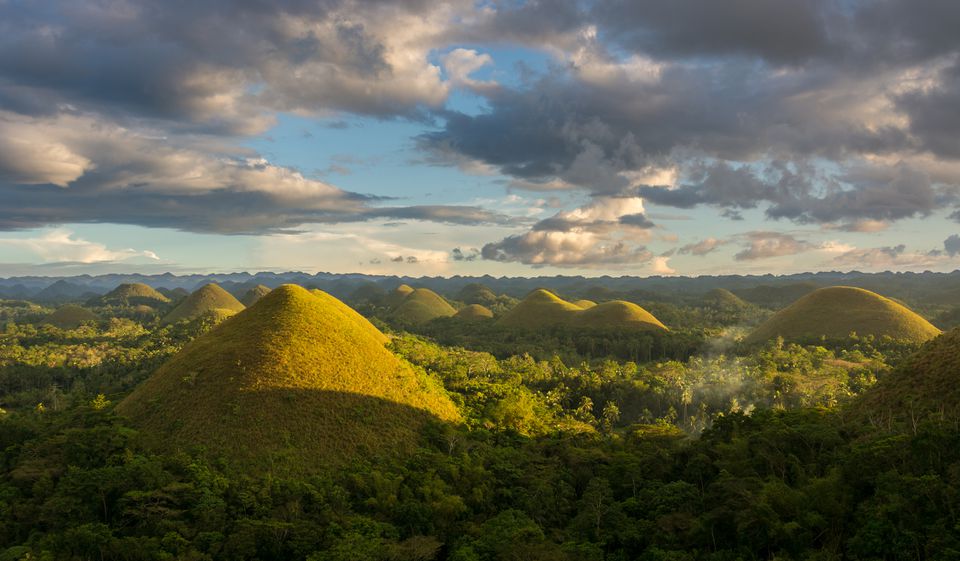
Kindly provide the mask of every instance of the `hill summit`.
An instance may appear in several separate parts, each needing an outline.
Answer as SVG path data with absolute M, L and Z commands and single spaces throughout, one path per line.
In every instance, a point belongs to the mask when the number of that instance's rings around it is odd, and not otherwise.
M 245 292 L 240 300 L 240 301 L 244 306 L 249 307 L 253 305 L 261 298 L 270 292 L 270 288 L 262 284 L 258 284 Z
M 58 308 L 44 319 L 42 323 L 52 325 L 61 329 L 74 329 L 78 327 L 83 323 L 89 321 L 96 321 L 98 318 L 94 313 L 87 309 L 77 305 L 68 304 Z
M 748 344 L 756 344 L 781 336 L 786 340 L 803 341 L 824 337 L 828 339 L 840 339 L 848 337 L 852 331 L 860 335 L 887 336 L 898 340 L 922 342 L 937 336 L 941 332 L 926 320 L 901 304 L 870 291 L 855 287 L 837 286 L 818 289 L 808 294 L 772 316 L 747 337 L 744 342 Z
M 459 319 L 471 321 L 489 319 L 493 318 L 493 312 L 488 308 L 479 304 L 470 304 L 457 311 L 455 317 Z
M 209 314 L 221 319 L 243 310 L 245 306 L 232 295 L 215 283 L 211 283 L 203 286 L 191 294 L 182 301 L 162 319 L 162 323 L 166 324 L 195 319 Z
M 150 286 L 142 283 L 125 283 L 118 286 L 113 290 L 101 297 L 97 299 L 97 303 L 102 305 L 131 306 L 143 305 L 152 306 L 169 303 L 170 299 Z
M 598 305 L 584 300 L 573 303 L 566 301 L 546 289 L 537 289 L 532 292 L 516 306 L 501 317 L 500 324 L 506 326 L 533 329 L 558 325 L 566 325 L 584 328 L 621 328 L 663 331 L 668 330 L 658 319 L 638 305 L 620 300 L 609 301 Z
M 430 420 L 457 421 L 461 417 L 441 386 L 394 356 L 374 334 L 377 330 L 359 314 L 328 294 L 323 299 L 298 286 L 285 285 L 273 290 L 252 307 L 230 318 L 184 347 L 118 405 L 117 412 L 130 418 L 158 448 L 175 449 L 205 448 L 211 454 L 230 458 L 235 465 L 251 470 L 301 473 L 342 465 L 360 457 L 368 460 L 414 448 L 422 426 Z
M 430 289 L 418 288 L 409 293 L 393 311 L 394 318 L 403 322 L 417 324 L 426 322 L 436 318 L 453 316 L 456 311 L 448 302 Z

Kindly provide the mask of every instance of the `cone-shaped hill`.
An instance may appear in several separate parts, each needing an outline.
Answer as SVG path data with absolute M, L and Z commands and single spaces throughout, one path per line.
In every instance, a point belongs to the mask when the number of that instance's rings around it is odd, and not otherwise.
M 362 317 L 334 297 L 321 298 L 296 285 L 284 285 L 187 345 L 118 405 L 117 412 L 130 418 L 153 446 L 170 450 L 203 446 L 210 455 L 227 457 L 244 470 L 302 473 L 343 465 L 358 457 L 368 460 L 413 449 L 419 438 L 419 430 L 430 420 L 459 421 L 460 415 L 441 387 L 400 360 L 366 329 L 360 328 Z
M 97 303 L 103 305 L 128 306 L 145 305 L 154 307 L 158 305 L 169 303 L 170 299 L 148 285 L 141 283 L 126 283 L 120 285 L 116 288 L 105 295 L 97 299 Z
M 448 302 L 430 289 L 418 288 L 407 295 L 400 304 L 393 310 L 393 317 L 397 320 L 407 323 L 418 324 L 426 322 L 436 318 L 453 316 L 456 311 Z
M 456 318 L 469 321 L 490 319 L 493 318 L 493 314 L 491 310 L 486 307 L 479 304 L 470 304 L 459 310 L 455 315 Z
M 203 286 L 191 294 L 181 302 L 163 318 L 162 323 L 166 324 L 195 319 L 205 315 L 212 315 L 220 320 L 243 310 L 245 306 L 232 295 L 218 285 L 211 283 Z
M 706 293 L 703 298 L 703 304 L 707 307 L 722 310 L 741 310 L 749 307 L 750 305 L 730 291 L 722 288 L 717 288 Z
M 859 288 L 838 286 L 818 289 L 804 296 L 786 308 L 776 313 L 761 325 L 743 341 L 747 344 L 757 344 L 782 336 L 785 340 L 806 341 L 823 337 L 830 339 L 843 339 L 853 331 L 860 335 L 889 336 L 898 340 L 922 342 L 937 336 L 941 331 L 909 309 L 889 299 L 872 292 Z
M 600 328 L 617 328 L 662 331 L 668 330 L 659 320 L 643 308 L 633 303 L 624 301 L 610 301 L 593 306 L 578 313 L 574 318 L 573 323 L 579 327 Z
M 240 301 L 244 306 L 249 307 L 255 304 L 261 298 L 270 292 L 270 288 L 262 284 L 258 284 L 245 292 L 240 300 Z
M 52 325 L 61 329 L 74 329 L 80 326 L 84 322 L 98 320 L 97 316 L 91 311 L 78 305 L 70 305 L 68 304 L 60 307 L 45 318 L 42 323 Z
M 618 328 L 666 331 L 666 327 L 651 314 L 638 305 L 620 300 L 609 301 L 598 305 L 589 300 L 582 300 L 572 303 L 564 300 L 546 289 L 537 289 L 532 292 L 518 304 L 501 317 L 498 324 L 503 326 L 533 329 L 558 325 L 566 325 L 582 328 Z
M 414 292 L 413 288 L 406 284 L 402 284 L 389 293 L 385 298 L 384 302 L 387 307 L 391 308 L 395 308 L 401 304 L 410 294 Z
M 947 332 L 927 343 L 897 369 L 865 392 L 853 404 L 851 408 L 857 416 L 881 425 L 912 423 L 929 416 L 955 421 L 960 418 L 960 327 Z
M 466 304 L 476 304 L 486 306 L 494 305 L 497 301 L 497 295 L 487 287 L 478 283 L 472 283 L 464 286 L 458 293 L 456 298 L 460 301 Z
M 583 311 L 581 307 L 560 298 L 548 290 L 542 289 L 536 289 L 530 293 L 519 303 L 500 318 L 499 324 L 512 327 L 531 328 L 537 328 L 550 325 L 567 324 L 572 320 L 574 314 Z

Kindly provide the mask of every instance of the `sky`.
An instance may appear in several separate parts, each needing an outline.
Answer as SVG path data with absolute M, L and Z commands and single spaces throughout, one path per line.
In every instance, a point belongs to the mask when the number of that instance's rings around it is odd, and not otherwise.
M 960 4 L 955 0 L 616 0 L 603 1 L 249 0 L 0 0 L 0 276 L 125 272 L 299 271 L 410 275 L 625 275 L 780 274 L 808 271 L 952 271 L 960 266 Z

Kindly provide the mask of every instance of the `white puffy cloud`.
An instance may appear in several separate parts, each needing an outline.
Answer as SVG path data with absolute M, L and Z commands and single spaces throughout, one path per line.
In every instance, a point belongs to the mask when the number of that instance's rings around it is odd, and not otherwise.
M 60 263 L 65 262 L 89 264 L 127 261 L 138 258 L 154 261 L 158 261 L 159 257 L 153 252 L 148 250 L 138 250 L 130 248 L 118 249 L 110 249 L 104 244 L 78 238 L 71 231 L 64 229 L 55 229 L 46 232 L 36 237 L 22 238 L 0 238 L 0 248 L 4 248 L 27 251 L 45 262 L 52 263 Z

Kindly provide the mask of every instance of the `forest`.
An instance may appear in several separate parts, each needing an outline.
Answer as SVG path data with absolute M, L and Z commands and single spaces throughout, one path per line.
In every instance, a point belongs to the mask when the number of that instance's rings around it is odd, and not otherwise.
M 98 318 L 66 329 L 44 322 L 55 306 L 11 299 L 0 303 L 0 559 L 393 560 L 511 560 L 960 559 L 960 423 L 956 417 L 932 413 L 881 425 L 863 413 L 859 398 L 905 369 L 924 343 L 867 335 L 788 341 L 781 336 L 758 345 L 744 345 L 744 335 L 775 311 L 754 302 L 744 309 L 639 300 L 674 328 L 664 333 L 607 328 L 582 329 L 561 325 L 534 331 L 442 317 L 418 324 L 407 322 L 367 300 L 347 300 L 391 338 L 387 348 L 424 378 L 441 385 L 462 416 L 460 423 L 429 422 L 412 452 L 391 457 L 357 456 L 336 468 L 303 473 L 257 468 L 199 447 L 159 451 L 136 424 L 113 409 L 121 400 L 197 338 L 216 332 L 223 318 L 209 314 L 174 323 L 128 305 L 87 302 Z M 517 303 L 503 299 L 498 316 Z

